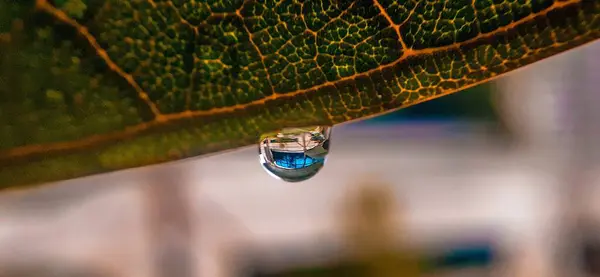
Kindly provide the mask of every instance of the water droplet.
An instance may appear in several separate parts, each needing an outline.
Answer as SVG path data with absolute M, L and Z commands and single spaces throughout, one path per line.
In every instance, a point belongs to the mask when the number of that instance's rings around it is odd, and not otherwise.
M 259 143 L 259 159 L 262 166 L 268 173 L 276 178 L 291 182 L 297 182 L 306 180 L 314 176 L 324 165 L 329 150 L 330 142 L 331 127 L 327 126 L 311 126 L 313 127 L 295 128 L 287 128 L 275 133 L 268 134 L 261 136 Z

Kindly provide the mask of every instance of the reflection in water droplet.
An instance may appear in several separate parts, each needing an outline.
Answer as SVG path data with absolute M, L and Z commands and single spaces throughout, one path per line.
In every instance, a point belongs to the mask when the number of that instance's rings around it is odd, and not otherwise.
M 269 173 L 277 178 L 290 182 L 297 182 L 309 179 L 315 175 L 323 166 L 329 151 L 331 127 L 325 126 L 312 126 L 314 127 L 296 128 L 288 128 L 276 133 L 268 134 L 261 136 L 259 143 L 259 157 L 262 167 Z

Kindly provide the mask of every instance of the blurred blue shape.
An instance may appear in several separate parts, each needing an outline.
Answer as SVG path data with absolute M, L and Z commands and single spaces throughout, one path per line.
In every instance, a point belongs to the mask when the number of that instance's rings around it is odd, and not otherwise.
M 495 255 L 493 247 L 490 245 L 477 245 L 475 246 L 463 246 L 440 252 L 439 254 L 434 255 L 427 260 L 428 267 L 433 270 L 446 269 L 459 269 L 471 267 L 484 267 L 490 265 L 494 262 Z

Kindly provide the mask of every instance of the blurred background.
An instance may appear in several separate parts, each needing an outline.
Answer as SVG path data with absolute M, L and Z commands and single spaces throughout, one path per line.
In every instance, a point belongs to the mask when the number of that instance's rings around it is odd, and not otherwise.
M 593 43 L 540 62 L 478 87 L 372 119 L 334 127 L 327 164 L 313 179 L 299 183 L 286 183 L 270 177 L 260 167 L 255 146 L 214 156 L 72 180 L 37 190 L 0 194 L 0 276 L 173 276 L 177 277 L 348 276 L 600 276 L 600 108 L 600 43 Z

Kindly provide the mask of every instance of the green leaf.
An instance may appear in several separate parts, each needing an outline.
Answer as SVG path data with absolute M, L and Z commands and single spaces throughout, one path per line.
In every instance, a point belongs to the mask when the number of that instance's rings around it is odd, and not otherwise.
M 62 5 L 54 6 L 46 0 L 16 1 L 0 0 L 0 11 L 0 187 L 7 188 L 48 182 L 196 156 L 253 144 L 261 134 L 285 127 L 336 124 L 412 105 L 477 85 L 515 69 L 594 40 L 600 37 L 600 0 L 476 0 L 472 1 L 314 0 L 250 0 L 189 1 L 181 0 L 88 0 L 82 7 L 77 0 L 63 1 Z
M 87 7 L 85 3 L 81 0 L 67 0 L 61 5 L 57 3 L 57 5 L 69 15 L 76 18 L 82 18 Z

